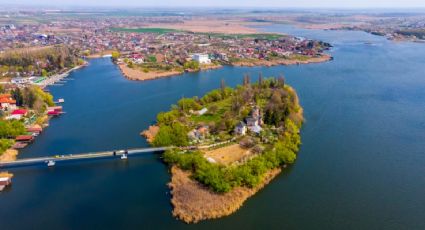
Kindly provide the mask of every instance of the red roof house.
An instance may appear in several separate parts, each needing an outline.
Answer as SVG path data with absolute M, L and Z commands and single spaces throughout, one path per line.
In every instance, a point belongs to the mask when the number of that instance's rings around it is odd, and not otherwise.
M 23 109 L 17 109 L 15 110 L 10 114 L 15 115 L 21 115 L 25 116 L 28 112 L 27 110 Z

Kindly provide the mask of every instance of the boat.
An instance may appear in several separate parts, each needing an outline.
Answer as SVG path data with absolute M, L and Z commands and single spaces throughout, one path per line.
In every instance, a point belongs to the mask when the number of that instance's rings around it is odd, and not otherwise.
M 9 186 L 10 184 L 11 186 L 13 174 L 11 174 L 7 172 L 0 172 L 0 191 L 3 191 L 5 187 Z
M 59 98 L 57 102 L 58 103 L 64 103 L 66 101 L 62 98 Z
M 50 160 L 47 162 L 47 166 L 50 167 L 56 166 L 55 165 L 55 161 L 51 160 Z
M 122 156 L 121 154 L 121 159 L 124 160 L 126 160 L 128 158 L 127 155 L 128 154 L 123 154 Z

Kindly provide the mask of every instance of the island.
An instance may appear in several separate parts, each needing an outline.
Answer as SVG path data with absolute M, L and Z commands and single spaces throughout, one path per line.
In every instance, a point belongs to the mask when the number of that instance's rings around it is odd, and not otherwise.
M 324 52 L 331 47 L 329 43 L 286 35 L 270 33 L 232 34 L 212 33 L 199 33 L 169 29 L 149 28 L 128 29 L 124 28 L 112 28 L 112 33 L 119 37 L 126 35 L 126 39 L 131 39 L 137 41 L 144 41 L 128 50 L 121 49 L 111 53 L 112 58 L 119 67 L 124 76 L 131 80 L 149 80 L 164 77 L 179 75 L 186 72 L 193 72 L 219 68 L 225 65 L 238 66 L 262 66 L 285 65 L 302 64 L 324 62 L 331 60 L 331 56 Z
M 201 98 L 183 98 L 167 112 L 158 113 L 156 124 L 142 133 L 153 146 L 170 146 L 169 150 L 165 151 L 163 155 L 163 161 L 170 166 L 172 176 L 169 185 L 172 197 L 173 215 L 177 218 L 187 223 L 195 223 L 203 220 L 223 217 L 231 214 L 238 210 L 246 200 L 266 185 L 288 165 L 294 163 L 301 142 L 300 137 L 300 131 L 303 121 L 303 111 L 301 107 L 295 90 L 286 84 L 283 77 L 265 79 L 260 75 L 256 83 L 250 83 L 250 76 L 244 76 L 242 85 L 232 88 L 226 87 L 225 82 L 221 81 L 221 87 L 208 93 Z

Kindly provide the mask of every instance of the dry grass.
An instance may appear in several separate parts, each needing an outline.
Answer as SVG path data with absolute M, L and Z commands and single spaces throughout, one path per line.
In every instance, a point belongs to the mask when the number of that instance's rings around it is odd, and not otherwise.
M 147 141 L 150 143 L 152 143 L 154 141 L 155 137 L 159 131 L 159 126 L 153 125 L 154 126 L 149 126 L 149 128 L 141 133 L 142 136 L 146 137 Z
M 137 80 L 142 81 L 147 80 L 151 80 L 164 77 L 168 77 L 177 75 L 181 74 L 181 72 L 172 70 L 174 71 L 159 72 L 151 71 L 146 73 L 141 70 L 137 69 L 130 68 L 125 64 L 120 64 L 119 67 L 124 76 L 130 80 Z
M 6 171 L 7 172 L 0 172 L 0 177 L 13 177 L 13 174 Z
M 18 151 L 14 149 L 9 149 L 4 152 L 4 153 L 0 155 L 0 162 L 16 161 L 15 160 L 17 159 Z
M 174 208 L 173 211 L 173 215 L 178 218 L 187 223 L 195 223 L 202 220 L 218 218 L 230 215 L 239 209 L 247 199 L 256 193 L 266 185 L 276 176 L 281 172 L 281 168 L 274 169 L 267 172 L 261 184 L 254 188 L 238 187 L 229 192 L 224 194 L 220 194 L 213 192 L 190 178 L 190 173 L 182 170 L 175 166 L 173 166 L 171 170 L 172 174 L 172 181 L 168 184 L 171 189 L 172 198 L 171 202 Z
M 216 162 L 225 165 L 229 165 L 233 163 L 241 160 L 252 155 L 252 153 L 250 150 L 244 149 L 239 146 L 239 144 L 234 144 L 229 146 L 228 146 L 208 151 L 205 152 L 205 157 L 214 159 Z

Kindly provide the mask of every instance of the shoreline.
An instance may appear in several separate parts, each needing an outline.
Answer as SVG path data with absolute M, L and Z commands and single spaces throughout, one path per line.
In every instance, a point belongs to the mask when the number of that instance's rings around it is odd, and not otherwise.
M 85 63 L 72 68 L 62 73 L 58 74 L 48 77 L 38 85 L 39 87 L 43 89 L 48 86 L 53 85 L 67 77 L 68 77 L 71 72 L 82 68 L 88 65 L 88 64 L 86 61 Z
M 170 165 L 169 170 L 171 177 L 171 181 L 167 184 L 170 190 L 171 197 L 170 201 L 173 207 L 172 211 L 172 215 L 176 218 L 188 224 L 195 223 L 205 220 L 221 218 L 233 214 L 242 207 L 246 200 L 253 196 L 268 184 L 286 168 L 288 164 L 284 163 L 279 166 L 270 168 L 265 171 L 259 179 L 259 183 L 251 187 L 243 185 L 239 185 L 224 193 L 216 192 L 209 187 L 203 184 L 193 177 L 195 175 L 190 169 L 182 168 L 176 163 Z M 300 105 L 298 96 L 294 88 L 285 85 L 285 88 L 291 96 L 294 104 L 293 113 L 289 114 L 291 120 L 300 126 L 304 123 L 303 113 L 303 109 Z M 234 153 L 238 152 L 233 149 L 229 150 L 229 146 L 221 146 L 223 152 L 215 156 L 219 159 L 215 159 L 212 155 L 208 157 L 207 153 L 203 152 L 203 157 L 214 158 L 214 162 L 219 162 L 226 167 L 235 167 L 232 163 L 237 162 L 241 159 L 226 161 L 225 154 Z M 150 144 L 154 140 L 159 128 L 156 124 L 141 133 L 147 140 Z M 294 150 L 295 155 L 299 150 Z M 202 147 L 198 145 L 198 151 Z M 299 138 L 299 129 L 297 134 Z M 246 156 L 245 152 L 242 157 Z
M 120 70 L 120 71 L 124 77 L 130 80 L 139 81 L 154 80 L 156 79 L 170 77 L 182 75 L 185 73 L 188 73 L 204 71 L 215 69 L 218 69 L 224 67 L 221 65 L 216 65 L 204 66 L 199 69 L 201 70 L 193 70 L 183 71 L 183 72 L 172 70 L 174 71 L 162 72 L 150 72 L 146 73 L 140 70 L 130 68 L 125 64 L 116 64 Z
M 254 188 L 238 187 L 227 193 L 223 194 L 218 194 L 205 187 L 198 182 L 190 178 L 191 174 L 175 166 L 171 167 L 171 181 L 168 185 L 172 196 L 171 201 L 173 208 L 172 215 L 186 223 L 196 223 L 203 220 L 211 219 L 215 219 L 231 215 L 241 208 L 246 200 L 255 194 L 267 185 L 277 176 L 281 173 L 282 169 L 287 167 L 285 166 L 270 170 L 266 173 L 261 183 Z
M 306 60 L 292 60 L 284 59 L 268 61 L 269 60 L 256 60 L 252 62 L 246 61 L 242 61 L 236 62 L 231 64 L 231 66 L 244 67 L 251 67 L 262 66 L 269 67 L 281 65 L 291 65 L 310 64 L 327 62 L 332 60 L 332 56 L 328 54 L 325 54 L 319 57 L 313 57 L 309 58 Z
M 161 78 L 172 77 L 182 75 L 185 73 L 189 73 L 205 71 L 217 69 L 224 67 L 226 65 L 214 65 L 204 66 L 199 69 L 201 70 L 192 70 L 180 72 L 175 70 L 166 72 L 150 72 L 146 73 L 140 70 L 130 68 L 125 64 L 116 64 L 124 77 L 130 80 L 136 81 L 140 81 L 153 80 Z M 231 63 L 226 66 L 243 67 L 253 67 L 262 66 L 269 67 L 281 65 L 294 65 L 307 64 L 322 63 L 327 62 L 332 60 L 333 58 L 330 54 L 325 54 L 319 57 L 311 57 L 306 60 L 292 60 L 284 59 L 268 61 L 266 60 L 256 60 L 252 62 L 247 61 L 243 61 Z

